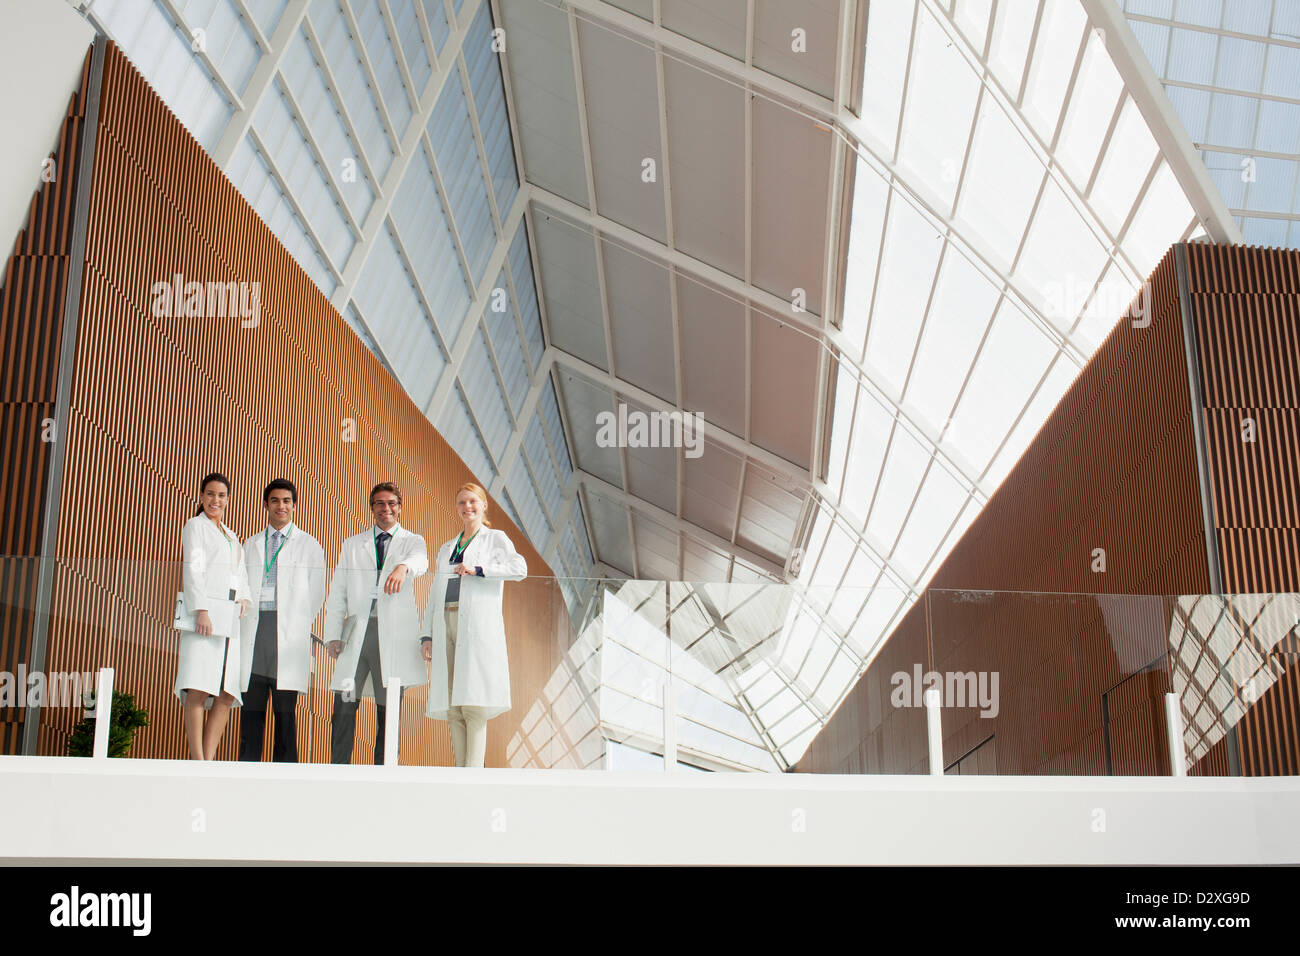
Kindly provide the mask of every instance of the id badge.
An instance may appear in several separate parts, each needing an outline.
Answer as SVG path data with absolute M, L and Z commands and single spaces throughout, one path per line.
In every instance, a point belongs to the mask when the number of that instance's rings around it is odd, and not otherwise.
M 272 585 L 265 585 L 261 587 L 259 599 L 261 603 L 273 603 L 275 600 L 275 587 Z
M 372 600 L 378 600 L 381 596 L 383 592 L 382 587 L 379 583 L 376 583 L 373 588 L 370 596 Z

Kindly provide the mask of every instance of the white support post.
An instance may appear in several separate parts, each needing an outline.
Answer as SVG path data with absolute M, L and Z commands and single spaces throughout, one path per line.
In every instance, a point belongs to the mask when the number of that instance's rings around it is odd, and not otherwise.
M 930 688 L 924 691 L 924 704 L 926 709 L 929 765 L 929 774 L 942 776 L 944 772 L 942 742 L 941 717 L 941 699 L 938 689 Z
M 399 748 L 401 684 L 400 680 L 394 677 L 390 681 L 386 688 L 385 731 L 384 754 L 383 759 L 385 765 L 397 765 Z
M 674 772 L 677 761 L 677 751 L 675 733 L 675 696 L 671 676 L 665 679 L 663 687 L 663 714 L 664 772 Z
M 97 759 L 108 757 L 108 743 L 112 717 L 113 680 L 114 674 L 113 668 L 100 668 L 98 675 L 94 712 L 95 726 L 92 756 Z
M 1184 748 L 1184 731 L 1179 698 L 1176 693 L 1169 692 L 1165 695 L 1165 706 L 1168 748 L 1172 775 L 1178 777 L 1186 777 L 1186 760 Z

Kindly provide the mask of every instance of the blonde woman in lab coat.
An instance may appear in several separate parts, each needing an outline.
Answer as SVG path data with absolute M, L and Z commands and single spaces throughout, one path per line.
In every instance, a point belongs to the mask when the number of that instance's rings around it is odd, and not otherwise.
M 184 603 L 187 610 L 195 615 L 195 631 L 179 630 L 178 670 L 174 689 L 184 706 L 184 729 L 191 759 L 213 760 L 233 704 L 240 699 L 241 672 L 238 621 L 231 622 L 231 634 L 216 634 L 208 609 L 214 599 L 238 601 L 237 616 L 241 616 L 251 607 L 242 546 L 237 535 L 222 522 L 230 497 L 230 482 L 223 474 L 211 473 L 200 482 L 200 508 L 182 530 Z
M 464 527 L 456 537 L 441 546 L 433 567 L 435 574 L 422 633 L 422 651 L 431 668 L 426 716 L 449 721 L 456 766 L 483 767 L 488 720 L 510 709 L 509 671 L 502 608 L 503 582 L 526 577 L 526 564 L 504 532 L 489 527 L 487 494 L 478 484 L 466 483 L 457 490 L 456 509 Z

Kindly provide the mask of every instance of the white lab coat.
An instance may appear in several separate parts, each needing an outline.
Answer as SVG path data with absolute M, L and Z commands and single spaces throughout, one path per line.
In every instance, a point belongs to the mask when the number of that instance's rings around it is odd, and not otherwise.
M 511 709 L 507 648 L 502 609 L 503 582 L 521 579 L 527 576 L 526 560 L 518 554 L 505 532 L 483 527 L 469 544 L 462 559 L 468 568 L 482 567 L 484 576 L 461 576 L 453 682 L 449 701 L 444 607 L 447 584 L 453 574 L 449 561 L 456 539 L 446 542 L 438 552 L 433 583 L 421 636 L 432 637 L 432 654 L 426 710 L 427 717 L 446 720 L 449 706 L 473 706 L 484 708 L 487 719 Z
M 210 599 L 229 599 L 230 588 L 236 591 L 236 600 L 250 600 L 242 547 L 236 535 L 223 523 L 220 529 L 203 513 L 188 520 L 182 529 L 183 566 L 183 591 L 186 608 L 191 613 L 210 609 Z M 175 693 L 184 702 L 186 689 L 195 689 L 216 697 L 224 689 L 240 701 L 240 655 L 239 624 L 236 618 L 233 635 L 200 635 L 191 631 L 178 631 L 179 639 L 178 664 Z
M 385 555 L 384 568 L 379 578 L 378 629 L 384 687 L 396 676 L 404 687 L 419 686 L 427 681 L 427 671 L 419 647 L 420 621 L 414 597 L 414 580 L 428 569 L 427 547 L 423 537 L 398 526 L 394 527 Z M 344 648 L 336 662 L 330 686 L 331 691 L 348 690 L 354 678 L 367 627 L 376 579 L 375 539 L 371 528 L 344 541 L 329 589 L 323 638 L 326 643 L 336 640 L 344 641 Z M 402 564 L 409 569 L 398 594 L 388 596 L 382 589 L 393 569 Z M 357 698 L 375 696 L 372 679 L 368 676 L 364 687 L 352 689 Z
M 325 600 L 326 581 L 324 552 L 318 540 L 294 524 L 278 555 L 270 538 L 272 529 L 253 535 L 244 542 L 245 564 L 252 600 L 252 608 L 241 620 L 241 689 L 246 692 L 249 685 L 260 610 L 260 593 L 266 561 L 273 558 L 276 578 L 277 646 L 276 689 L 306 693 L 312 660 L 311 627 Z

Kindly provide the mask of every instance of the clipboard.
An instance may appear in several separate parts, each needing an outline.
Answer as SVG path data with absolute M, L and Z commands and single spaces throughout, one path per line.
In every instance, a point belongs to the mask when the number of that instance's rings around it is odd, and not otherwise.
M 232 637 L 232 624 L 236 619 L 236 602 L 214 598 L 210 598 L 208 612 L 213 628 L 212 637 Z M 177 592 L 173 625 L 177 630 L 195 632 L 197 626 L 195 614 L 188 611 L 184 599 L 184 592 Z

